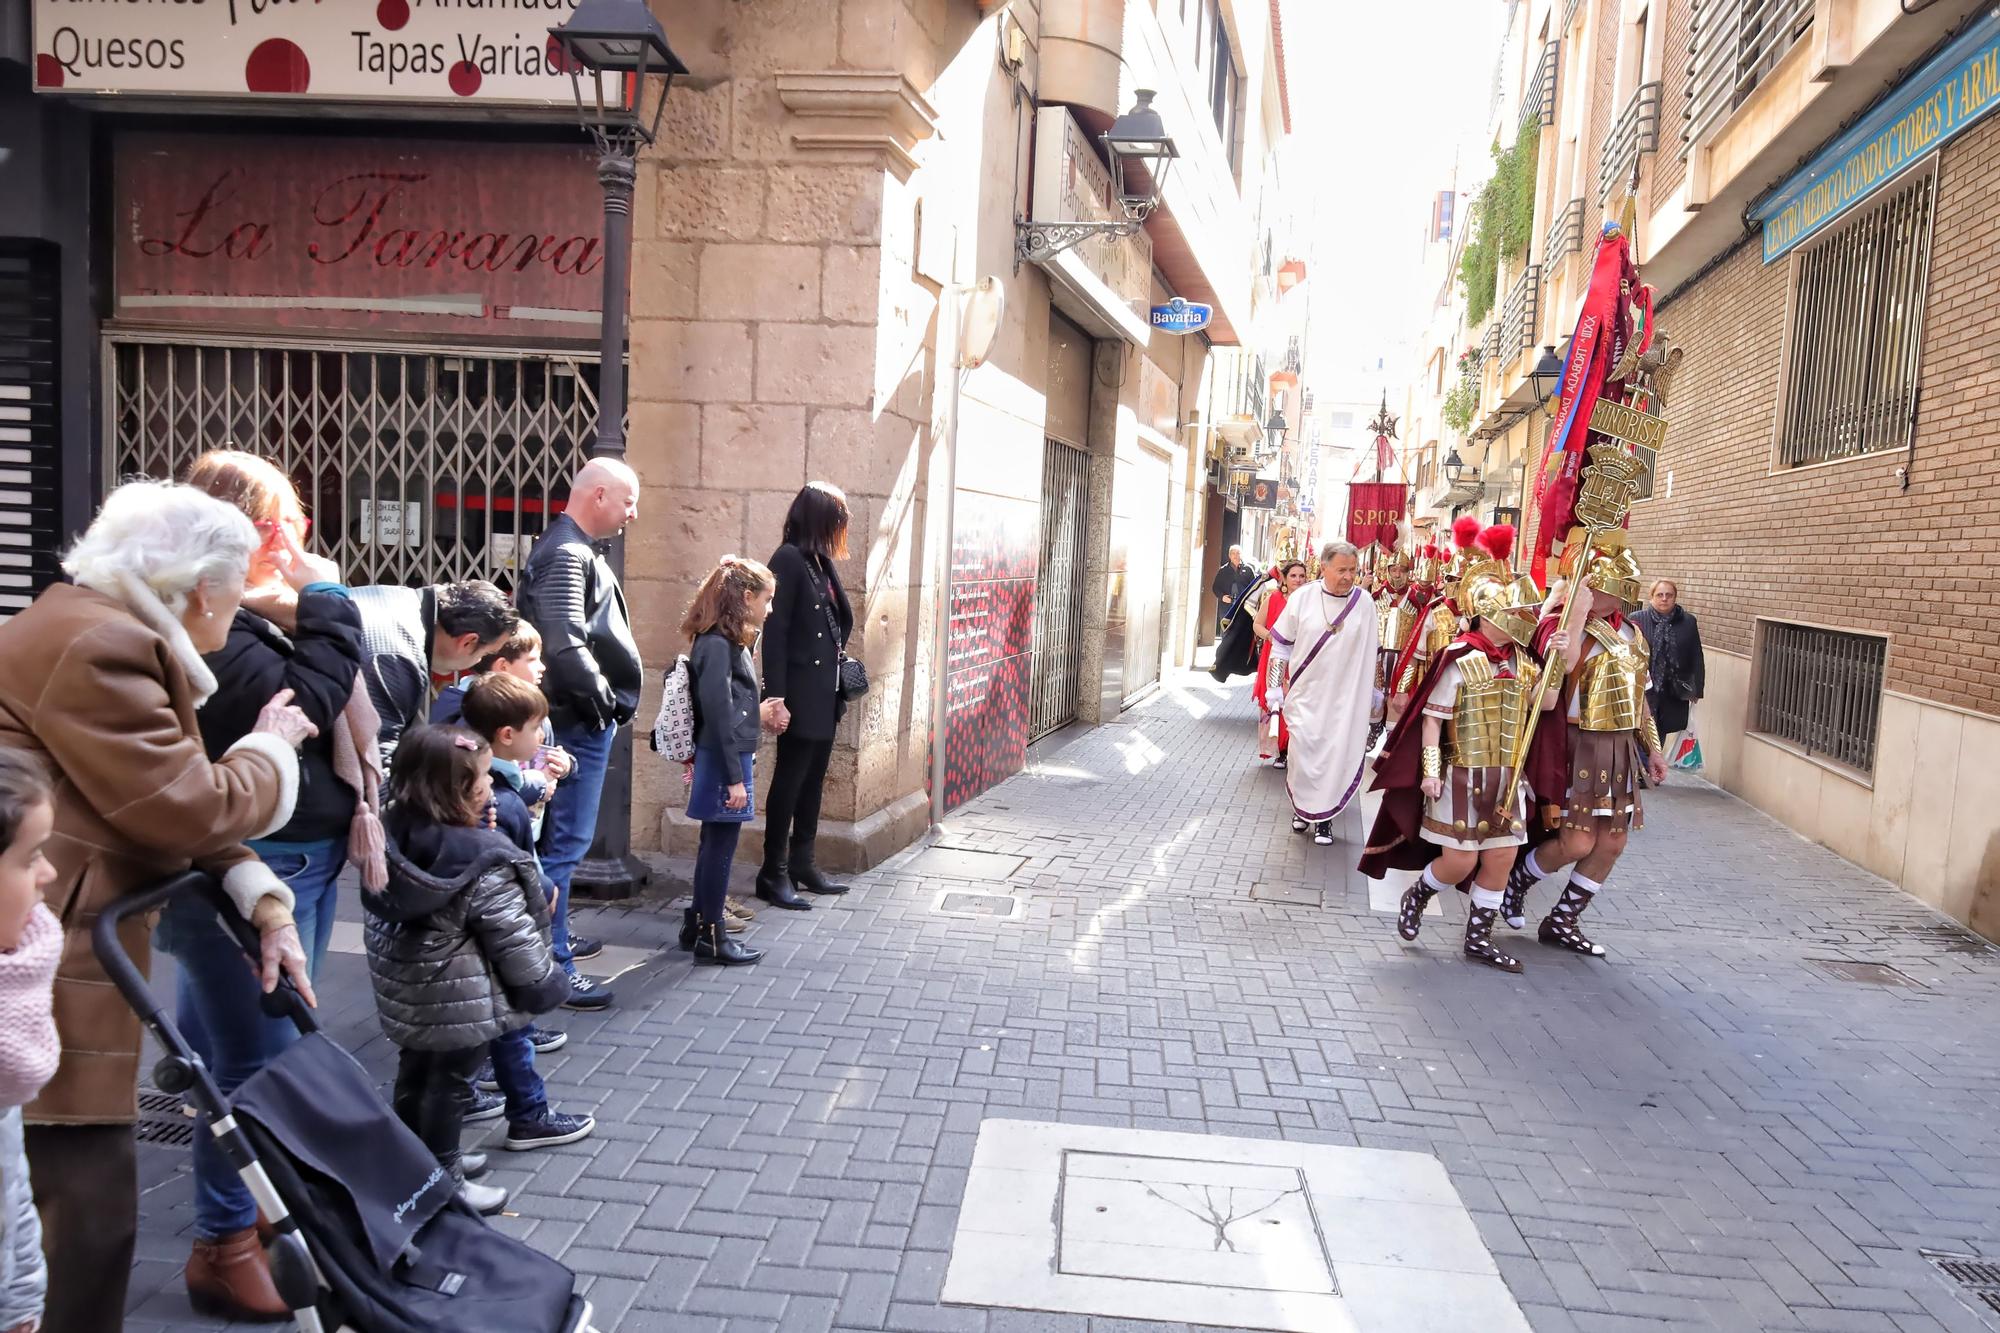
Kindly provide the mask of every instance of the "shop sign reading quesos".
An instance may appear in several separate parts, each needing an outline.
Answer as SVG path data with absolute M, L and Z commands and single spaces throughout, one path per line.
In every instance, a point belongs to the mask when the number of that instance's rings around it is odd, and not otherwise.
M 31 0 L 34 21 L 35 85 L 44 92 L 245 97 L 298 97 L 319 101 L 481 102 L 569 107 L 573 95 L 560 49 L 549 40 L 548 29 L 569 17 L 576 0 L 521 0 L 475 7 L 438 0 L 173 0 L 169 3 L 81 3 L 77 0 Z

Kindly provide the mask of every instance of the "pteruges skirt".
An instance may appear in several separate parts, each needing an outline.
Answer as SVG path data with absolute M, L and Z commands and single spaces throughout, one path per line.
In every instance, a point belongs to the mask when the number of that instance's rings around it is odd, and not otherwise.
M 1640 799 L 1640 765 L 1634 731 L 1596 732 L 1582 730 L 1571 725 L 1569 792 L 1562 814 L 1562 826 L 1590 829 L 1595 818 L 1609 819 L 1612 829 L 1643 828 L 1643 815 Z
M 1516 784 L 1512 819 L 1502 816 L 1500 800 L 1510 772 L 1506 767 L 1465 768 L 1454 766 L 1445 769 L 1443 794 L 1437 800 L 1426 799 L 1422 831 L 1425 840 L 1449 849 L 1471 851 L 1522 845 L 1527 841 L 1525 784 Z

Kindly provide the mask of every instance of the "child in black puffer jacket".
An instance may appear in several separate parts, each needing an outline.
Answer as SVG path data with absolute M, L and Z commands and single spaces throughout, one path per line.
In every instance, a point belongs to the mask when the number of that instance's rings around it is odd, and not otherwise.
M 569 993 L 568 979 L 551 952 L 548 908 L 535 860 L 484 823 L 491 796 L 490 749 L 482 739 L 458 727 L 423 727 L 404 735 L 396 751 L 392 781 L 395 801 L 387 817 L 389 885 L 381 894 L 367 894 L 366 949 L 382 1027 L 401 1052 L 394 1094 L 395 1112 L 460 1180 L 480 1172 L 462 1155 L 459 1140 L 473 1079 L 489 1042 L 556 1008 Z M 465 1200 L 483 1212 L 497 1212 L 506 1202 L 504 1190 L 464 1185 Z

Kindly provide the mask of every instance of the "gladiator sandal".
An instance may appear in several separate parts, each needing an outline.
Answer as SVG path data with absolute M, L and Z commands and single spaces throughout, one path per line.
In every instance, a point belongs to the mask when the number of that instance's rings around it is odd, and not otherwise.
M 1484 963 L 1510 973 L 1520 973 L 1523 969 L 1522 962 L 1493 945 L 1490 938 L 1493 926 L 1498 913 L 1496 909 L 1471 906 L 1468 912 L 1463 951 L 1467 958 Z
M 1511 929 L 1525 929 L 1524 907 L 1527 896 L 1538 880 L 1529 867 L 1528 856 L 1525 852 L 1515 860 L 1503 892 L 1499 915 Z
M 1415 941 L 1419 935 L 1422 915 L 1437 892 L 1420 878 L 1403 893 L 1397 921 L 1397 932 L 1404 941 Z
M 1587 956 L 1604 957 L 1606 951 L 1583 934 L 1579 925 L 1579 918 L 1595 895 L 1572 884 L 1566 886 L 1560 900 L 1539 926 L 1540 942 L 1559 946 Z

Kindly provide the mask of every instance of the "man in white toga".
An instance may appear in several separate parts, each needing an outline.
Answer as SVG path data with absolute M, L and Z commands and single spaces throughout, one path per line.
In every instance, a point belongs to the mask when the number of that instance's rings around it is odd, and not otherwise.
M 1272 709 L 1282 709 L 1292 738 L 1287 783 L 1294 811 L 1293 831 L 1313 830 L 1316 844 L 1332 843 L 1332 820 L 1360 793 L 1375 697 L 1375 669 L 1380 642 L 1378 618 L 1366 593 L 1358 587 L 1358 552 L 1350 543 L 1329 542 L 1320 553 L 1321 580 L 1292 594 L 1272 631 L 1273 657 L 1285 663 L 1281 690 L 1270 692 Z

